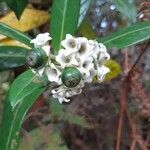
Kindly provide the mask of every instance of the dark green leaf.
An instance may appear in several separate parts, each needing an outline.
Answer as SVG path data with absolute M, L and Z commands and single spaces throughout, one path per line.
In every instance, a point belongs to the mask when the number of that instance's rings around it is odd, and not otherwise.
M 12 8 L 12 12 L 13 10 L 16 15 L 18 19 L 19 19 L 25 8 L 27 6 L 28 0 L 4 0 L 10 8 L 11 10 Z
M 130 46 L 134 44 L 136 44 L 145 40 L 149 39 L 150 37 L 150 22 L 148 21 L 149 22 L 137 23 L 129 27 L 127 27 L 123 28 L 118 31 L 113 33 L 109 36 L 103 38 L 99 38 L 97 39 L 98 41 L 103 43 L 104 44 L 109 48 L 115 47 L 118 48 L 122 48 Z
M 80 5 L 81 5 L 80 8 L 79 18 L 78 23 L 78 27 L 79 27 L 85 17 L 91 3 L 91 0 L 81 0 Z
M 18 145 L 20 137 L 19 132 L 22 123 L 26 113 L 31 106 L 44 90 L 44 88 L 38 88 L 28 95 L 23 98 L 18 104 L 15 108 L 14 110 L 9 102 L 11 101 L 9 95 L 7 98 L 7 102 L 4 109 L 4 113 L 1 127 L 0 132 L 0 149 L 3 150 L 14 150 L 18 149 Z
M 21 42 L 29 46 L 30 47 L 32 47 L 32 44 L 30 44 L 31 38 L 26 35 L 23 33 L 13 28 L 12 28 L 5 24 L 1 23 L 0 24 L 0 34 L 4 35 L 11 38 Z
M 27 83 L 36 76 L 30 71 L 31 70 L 27 71 L 18 77 L 11 86 L 11 87 L 8 93 L 4 110 L 4 113 L 2 123 L 0 130 L 0 149 L 3 150 L 16 150 L 18 146 L 19 135 L 19 131 L 23 120 L 28 110 L 35 101 L 41 94 L 45 89 L 39 82 L 35 83 L 33 83 L 33 81 L 29 83 Z M 12 107 L 12 104 L 16 104 L 14 105 Z M 27 87 L 24 86 L 26 85 Z M 30 88 L 32 87 L 33 89 Z M 15 97 L 15 102 L 14 100 Z M 27 88 L 28 86 L 28 90 Z
M 52 44 L 54 49 L 54 53 L 57 53 L 61 47 L 61 42 L 65 37 L 65 36 L 67 33 L 74 34 L 75 30 L 76 32 L 78 20 L 80 7 L 80 0 L 54 0 L 53 3 L 52 9 L 52 13 L 50 29 L 51 34 L 52 38 Z
M 114 0 L 115 5 L 118 10 L 124 15 L 129 18 L 130 21 L 135 22 L 136 22 L 137 12 L 136 7 L 133 2 L 131 2 L 128 0 Z
M 21 66 L 25 64 L 25 58 L 27 50 L 28 49 L 20 47 L 12 46 L 0 46 L 0 71 L 13 68 Z
M 21 101 L 22 101 L 22 99 L 28 95 L 30 95 L 32 92 L 41 87 L 41 85 L 38 78 L 40 78 L 37 75 L 33 74 L 31 70 L 27 71 L 19 76 L 13 83 L 10 89 L 9 93 L 9 97 L 10 103 L 13 108 Z

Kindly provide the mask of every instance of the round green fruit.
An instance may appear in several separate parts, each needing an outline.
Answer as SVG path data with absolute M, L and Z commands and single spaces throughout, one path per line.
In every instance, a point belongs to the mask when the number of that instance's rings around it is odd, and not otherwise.
M 79 70 L 77 68 L 73 67 L 67 67 L 63 70 L 62 77 L 61 78 L 64 85 L 68 87 L 75 87 L 80 83 L 81 79 L 81 74 Z
M 39 48 L 34 48 L 36 49 L 32 49 L 32 51 L 28 52 L 26 56 L 26 61 L 27 65 L 31 67 L 32 68 L 38 68 L 46 64 L 46 63 L 48 59 L 48 58 L 47 54 L 43 50 Z

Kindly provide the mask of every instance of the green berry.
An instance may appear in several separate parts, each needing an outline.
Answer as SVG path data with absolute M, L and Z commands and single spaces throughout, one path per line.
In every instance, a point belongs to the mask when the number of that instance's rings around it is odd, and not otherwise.
M 68 87 L 75 87 L 80 83 L 81 79 L 81 74 L 79 70 L 77 68 L 73 67 L 67 67 L 63 70 L 62 77 L 61 78 L 64 85 Z
M 34 48 L 34 49 L 31 50 L 33 51 L 29 51 L 26 56 L 26 61 L 27 65 L 33 68 L 38 68 L 46 64 L 46 63 L 48 59 L 48 57 L 46 53 L 42 49 L 38 48 Z

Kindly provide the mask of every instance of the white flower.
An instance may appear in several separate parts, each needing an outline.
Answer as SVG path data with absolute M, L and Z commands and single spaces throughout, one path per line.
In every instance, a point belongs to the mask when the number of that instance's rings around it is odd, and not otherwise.
M 74 66 L 78 65 L 78 63 L 76 59 L 75 60 L 75 55 L 73 54 L 69 54 L 71 55 L 66 54 L 67 52 L 67 50 L 61 49 L 56 57 L 56 61 L 60 64 L 62 68 L 65 68 L 67 66 L 76 65 Z
M 67 98 L 72 97 L 72 96 L 81 94 L 82 90 L 82 88 L 81 88 L 77 86 L 78 87 L 67 89 L 66 92 L 66 96 Z
M 77 38 L 78 45 L 77 58 L 78 59 L 79 59 L 82 64 L 88 57 L 92 55 L 93 51 L 93 45 L 90 44 L 87 38 L 82 37 L 78 37 L 80 38 Z
M 50 46 L 48 45 L 43 46 L 42 48 L 45 52 L 47 55 L 48 57 L 50 53 Z
M 70 53 L 75 52 L 78 50 L 78 46 L 77 43 L 76 38 L 75 38 L 71 35 L 70 34 L 66 34 L 66 36 L 65 40 L 62 41 L 61 44 L 66 50 L 70 52 Z
M 31 68 L 31 70 L 33 73 L 38 75 L 41 76 L 43 75 L 45 68 L 43 66 L 42 68 L 34 69 Z
M 91 74 L 85 78 L 85 82 L 90 83 L 92 82 L 94 77 L 96 76 L 97 72 L 98 71 L 94 69 L 96 68 L 92 68 L 89 70 L 89 74 Z
M 35 47 L 43 49 L 49 58 L 45 66 L 37 69 L 32 69 L 33 73 L 37 73 L 40 75 L 46 74 L 50 82 L 56 82 L 58 86 L 58 87 L 52 90 L 52 96 L 57 99 L 61 103 L 70 101 L 70 97 L 80 94 L 82 92 L 82 88 L 86 85 L 84 84 L 92 82 L 94 77 L 97 76 L 98 80 L 101 82 L 104 80 L 105 76 L 108 72 L 110 72 L 109 68 L 105 67 L 104 64 L 106 61 L 110 59 L 110 55 L 107 53 L 107 49 L 106 48 L 102 43 L 98 43 L 97 41 L 93 40 L 88 40 L 88 39 L 84 37 L 80 37 L 76 38 L 69 34 L 67 34 L 65 39 L 61 42 L 61 44 L 63 48 L 59 50 L 58 54 L 55 56 L 50 53 L 50 48 L 51 48 L 48 42 L 51 38 L 48 33 L 43 33 L 45 34 L 39 34 L 36 38 L 31 41 L 32 44 L 33 42 Z M 61 71 L 66 67 L 71 67 L 69 66 L 73 66 L 77 68 L 80 72 L 82 76 L 81 80 L 77 86 L 75 87 L 68 87 L 63 84 L 62 81 L 61 77 L 62 73 Z
M 105 76 L 109 71 L 110 73 L 110 69 L 107 67 L 103 66 L 99 66 L 97 70 L 97 76 L 99 81 L 102 82 L 104 80 Z
M 33 43 L 35 47 L 41 47 L 45 45 L 48 45 L 48 41 L 52 39 L 49 34 L 50 33 L 41 33 L 43 34 L 38 34 L 36 38 L 30 41 L 32 42 L 29 43 Z
M 45 71 L 49 81 L 52 82 L 56 82 L 57 84 L 61 84 L 61 78 L 60 80 L 61 73 L 55 66 L 52 62 L 49 67 L 47 67 Z
M 95 70 L 94 66 L 93 59 L 94 58 L 90 57 L 82 64 L 82 66 L 78 68 L 82 75 L 84 81 L 87 82 L 91 82 L 92 79 L 93 81 L 93 77 L 95 74 Z
M 103 64 L 110 59 L 110 55 L 106 52 L 102 52 L 99 54 L 98 61 L 100 64 Z
M 62 102 L 70 102 L 70 99 L 64 97 L 64 92 L 63 91 L 52 95 L 54 99 L 55 98 L 59 100 L 58 101 L 62 104 Z
M 107 52 L 106 46 L 104 44 L 100 43 L 98 43 L 99 45 L 100 52 Z
M 52 95 L 55 99 L 56 97 L 60 103 L 64 102 L 68 102 L 71 100 L 69 98 L 75 95 L 79 95 L 82 91 L 83 86 L 84 88 L 84 84 L 82 81 L 79 85 L 73 88 L 67 88 L 67 87 L 63 85 L 57 88 L 52 90 Z
M 97 59 L 98 55 L 100 52 L 99 43 L 97 41 L 93 40 L 89 40 L 89 44 L 93 47 L 93 54 L 92 55 L 94 59 Z
M 52 90 L 52 95 L 55 99 L 56 97 L 60 103 L 64 102 L 68 102 L 71 100 L 67 98 L 66 97 L 66 88 L 63 86 L 61 86 L 57 88 Z
M 110 59 L 110 56 L 107 52 L 107 50 L 105 46 L 101 43 L 99 43 L 99 52 L 101 52 L 97 55 L 98 63 L 104 64 L 106 61 Z

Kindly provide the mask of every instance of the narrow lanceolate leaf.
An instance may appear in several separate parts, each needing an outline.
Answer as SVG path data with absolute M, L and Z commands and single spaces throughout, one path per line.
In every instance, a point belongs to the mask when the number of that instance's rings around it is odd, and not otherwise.
M 52 9 L 51 20 L 50 30 L 52 38 L 52 44 L 54 49 L 54 53 L 57 53 L 61 47 L 61 42 L 65 37 L 65 36 L 67 33 L 74 34 L 77 28 L 78 21 L 80 6 L 80 0 L 54 0 L 53 3 Z
M 17 17 L 19 19 L 26 6 L 27 6 L 28 0 L 4 0 L 6 3 L 10 8 L 11 9 L 13 10 Z
M 28 95 L 30 95 L 32 92 L 41 87 L 41 84 L 36 84 L 40 82 L 37 75 L 33 74 L 31 70 L 30 70 L 28 71 L 27 71 L 18 77 L 13 83 L 10 89 L 9 93 L 9 97 L 10 103 L 13 109 L 14 108 L 15 108 L 17 104 L 21 101 L 22 101 L 22 99 Z
M 13 46 L 0 46 L 0 71 L 9 69 L 21 66 L 25 64 L 25 60 L 27 49 L 25 48 Z
M 21 125 L 25 116 L 25 115 L 29 109 L 36 100 L 41 94 L 44 90 L 44 88 L 40 87 L 36 89 L 29 94 L 22 98 L 22 99 L 15 108 L 15 109 L 11 106 L 10 101 L 11 101 L 11 97 L 7 96 L 6 103 L 4 109 L 4 113 L 2 122 L 0 130 L 0 149 L 3 150 L 17 150 L 18 148 L 20 136 L 20 131 Z
M 85 17 L 91 3 L 91 0 L 81 0 L 80 5 L 80 10 L 78 22 L 78 27 L 79 27 Z
M 11 26 L 5 25 L 7 24 L 0 23 L 0 34 L 4 35 L 11 38 L 19 41 L 29 46 L 30 47 L 32 47 L 32 44 L 30 44 L 31 38 L 29 37 L 25 34 L 15 29 L 10 27 Z
M 118 10 L 124 15 L 127 17 L 128 17 L 128 19 L 132 22 L 136 22 L 137 12 L 135 4 L 129 0 L 114 0 L 115 5 Z
M 115 47 L 118 48 L 122 48 L 130 46 L 149 39 L 150 37 L 150 22 L 148 21 L 149 22 L 137 23 L 129 27 L 127 27 L 123 28 L 118 31 L 113 33 L 109 36 L 103 38 L 99 38 L 97 39 L 98 41 L 103 43 L 104 44 L 109 48 Z

